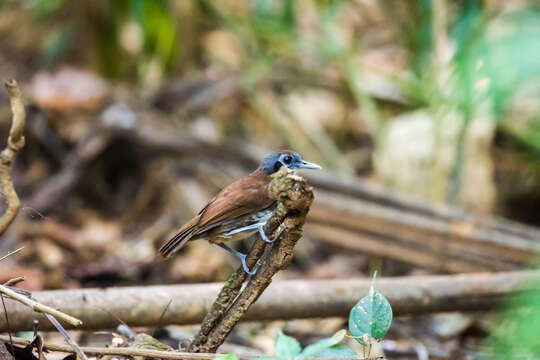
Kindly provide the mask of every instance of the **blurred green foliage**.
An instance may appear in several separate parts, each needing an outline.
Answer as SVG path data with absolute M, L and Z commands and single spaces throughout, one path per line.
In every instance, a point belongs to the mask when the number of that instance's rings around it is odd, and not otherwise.
M 479 360 L 490 359 L 536 359 L 540 353 L 540 293 L 528 292 L 513 299 L 507 304 L 501 314 L 496 327 L 486 344 L 490 350 L 487 354 L 475 357 Z
M 356 352 L 343 344 L 340 344 L 343 340 L 346 334 L 346 330 L 340 330 L 331 337 L 322 339 L 315 343 L 307 346 L 303 349 L 298 341 L 294 338 L 286 335 L 280 331 L 276 340 L 275 347 L 276 356 L 258 358 L 258 360 L 305 360 L 320 357 L 353 358 L 357 356 Z
M 231 72 L 241 80 L 248 103 L 260 105 L 254 94 L 271 79 L 278 78 L 279 86 L 274 88 L 280 106 L 285 107 L 283 96 L 288 84 L 319 87 L 332 86 L 353 106 L 358 106 L 377 147 L 379 135 L 387 123 L 403 112 L 413 112 L 419 109 L 437 109 L 442 106 L 461 115 L 461 132 L 455 148 L 455 162 L 448 199 L 455 199 L 459 192 L 461 169 L 465 160 L 465 139 L 471 120 L 488 105 L 500 131 L 513 135 L 534 153 L 540 149 L 540 102 L 534 100 L 540 93 L 538 82 L 540 75 L 540 11 L 534 2 L 523 2 L 519 6 L 509 7 L 502 1 L 461 0 L 453 2 L 441 0 L 358 2 L 335 0 L 280 1 L 260 0 L 234 2 L 203 0 L 175 2 L 171 0 L 98 0 L 81 4 L 60 0 L 20 0 L 34 15 L 38 22 L 57 25 L 42 40 L 42 61 L 48 67 L 60 62 L 66 53 L 85 54 L 106 76 L 132 81 L 156 90 L 169 74 L 196 73 L 213 67 L 218 60 L 208 57 L 209 45 L 204 42 L 208 34 L 217 30 L 232 36 L 239 46 L 230 50 L 240 59 L 238 64 L 219 63 L 223 72 Z M 324 145 L 323 163 L 343 172 L 351 172 L 350 166 L 339 161 L 345 130 L 337 130 L 335 134 L 306 134 L 306 140 Z M 388 73 L 366 66 L 363 56 L 390 47 L 401 51 L 407 64 L 396 64 L 397 73 Z M 366 78 L 373 74 L 380 76 L 398 91 L 402 107 L 387 106 L 385 95 L 366 88 Z M 299 132 L 289 121 L 279 125 L 268 119 L 275 129 L 281 128 L 288 132 Z M 521 105 L 524 101 L 529 106 L 524 113 Z M 306 144 L 304 151 L 313 152 Z
M 83 45 L 88 52 L 96 51 L 99 68 L 103 74 L 112 77 L 126 77 L 135 74 L 139 77 L 143 77 L 150 66 L 157 66 L 159 71 L 170 71 L 176 65 L 176 56 L 181 44 L 178 36 L 177 19 L 168 0 L 134 0 L 98 1 L 81 4 L 60 0 L 36 0 L 26 1 L 19 1 L 30 10 L 37 21 L 52 24 L 60 24 L 58 28 L 43 41 L 42 56 L 45 65 L 51 65 L 60 60 L 63 54 L 68 48 Z M 80 43 L 89 37 L 92 43 Z
M 169 3 L 165 0 L 148 1 L 142 0 L 118 0 L 120 1 L 105 2 L 105 6 L 100 13 L 101 17 L 96 20 L 96 32 L 100 63 L 103 70 L 108 76 L 118 76 L 130 71 L 130 66 L 135 66 L 138 76 L 144 76 L 153 60 L 163 72 L 169 70 L 174 66 L 176 52 L 179 46 L 177 35 L 176 20 L 173 16 Z M 131 32 L 133 34 L 124 34 L 125 38 L 132 35 L 132 39 L 126 39 L 124 46 L 121 42 L 122 32 Z M 132 53 L 134 64 L 125 55 L 126 50 Z M 128 44 L 129 40 L 135 44 Z

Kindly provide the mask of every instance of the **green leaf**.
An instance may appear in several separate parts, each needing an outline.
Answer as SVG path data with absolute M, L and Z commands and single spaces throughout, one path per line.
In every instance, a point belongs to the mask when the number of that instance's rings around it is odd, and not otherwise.
M 228 354 L 220 356 L 214 359 L 215 360 L 238 360 L 237 356 L 231 353 L 232 354 Z
M 256 360 L 282 360 L 278 357 L 259 357 L 261 358 L 256 358 Z
M 392 321 L 392 310 L 390 305 L 386 298 L 379 292 L 375 288 L 376 271 L 373 277 L 371 286 L 368 292 L 351 310 L 349 318 L 349 329 L 357 341 L 362 344 L 363 342 L 362 337 L 367 335 L 375 339 L 380 340 L 384 337 L 388 330 Z
M 298 341 L 294 338 L 286 335 L 280 331 L 277 338 L 276 343 L 276 353 L 280 359 L 287 360 L 293 360 L 296 356 L 300 354 L 301 350 L 301 346 Z
M 319 354 L 328 350 L 333 346 L 338 344 L 342 341 L 346 334 L 346 330 L 341 330 L 336 332 L 332 337 L 323 339 L 317 342 L 306 347 L 300 355 L 295 359 L 299 360 L 306 359 L 316 356 L 320 356 Z
M 354 358 L 358 357 L 358 354 L 353 350 L 349 347 L 343 344 L 337 344 L 318 354 L 317 353 L 317 357 L 334 358 Z

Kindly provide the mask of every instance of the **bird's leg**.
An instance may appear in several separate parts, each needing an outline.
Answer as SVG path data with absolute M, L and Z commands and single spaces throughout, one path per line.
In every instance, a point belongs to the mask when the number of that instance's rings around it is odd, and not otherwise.
M 274 240 L 269 240 L 265 233 L 263 228 L 264 224 L 265 223 L 258 223 L 258 230 L 261 236 L 261 237 L 264 241 L 268 243 L 272 243 L 273 241 Z
M 237 257 L 241 260 L 242 266 L 245 272 L 250 275 L 254 275 L 260 265 L 259 261 L 253 270 L 249 270 L 249 269 L 246 263 L 246 259 L 247 255 L 233 249 L 227 245 L 223 243 L 215 243 L 219 246 L 228 251 Z
M 225 233 L 225 234 L 223 235 L 228 236 L 245 231 L 250 230 L 257 229 L 259 226 L 258 222 L 254 224 L 250 225 L 234 229 Z
M 225 236 L 229 236 L 237 233 L 249 230 L 258 229 L 262 239 L 266 242 L 268 243 L 272 243 L 273 241 L 274 240 L 269 240 L 265 233 L 264 234 L 263 226 L 266 224 L 263 222 L 259 223 L 257 223 L 250 225 L 231 230 L 224 234 Z

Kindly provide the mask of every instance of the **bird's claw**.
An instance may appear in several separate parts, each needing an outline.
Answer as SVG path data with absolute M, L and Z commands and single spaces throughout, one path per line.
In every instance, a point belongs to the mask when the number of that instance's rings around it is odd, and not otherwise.
M 253 270 L 250 270 L 246 262 L 247 255 L 245 254 L 240 254 L 238 255 L 241 261 L 243 269 L 248 275 L 254 275 L 257 271 L 260 265 L 259 261 L 258 260 Z
M 243 269 L 246 273 L 250 275 L 254 275 L 261 264 L 260 259 L 257 262 L 253 270 L 250 270 L 246 262 L 247 255 L 231 248 L 225 244 L 223 243 L 216 243 L 216 244 L 234 255 L 240 259 Z
M 259 224 L 258 229 L 261 237 L 265 242 L 269 243 L 273 243 L 274 240 L 270 240 L 266 235 L 264 231 L 263 226 L 265 224 Z

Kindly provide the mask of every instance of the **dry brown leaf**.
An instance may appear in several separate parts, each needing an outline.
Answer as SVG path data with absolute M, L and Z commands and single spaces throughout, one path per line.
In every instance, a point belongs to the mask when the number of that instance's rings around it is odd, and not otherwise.
M 78 110 L 97 110 L 103 105 L 109 93 L 109 89 L 105 81 L 93 73 L 83 70 L 71 67 L 63 67 L 57 72 L 53 74 L 46 72 L 40 72 L 36 74 L 32 82 L 31 95 L 31 99 L 42 108 L 46 109 L 63 111 Z

